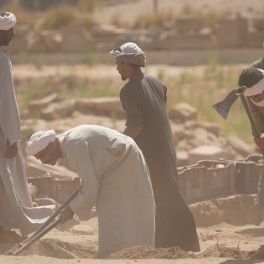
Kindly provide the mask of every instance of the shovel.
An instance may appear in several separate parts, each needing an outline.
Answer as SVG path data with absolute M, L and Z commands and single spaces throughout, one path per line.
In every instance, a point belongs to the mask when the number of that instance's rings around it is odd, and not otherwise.
M 217 112 L 217 113 L 221 116 L 226 120 L 230 109 L 238 97 L 240 97 L 246 112 L 251 124 L 253 132 L 258 137 L 260 137 L 260 133 L 258 130 L 255 119 L 253 115 L 249 105 L 247 99 L 244 94 L 244 93 L 247 88 L 248 87 L 243 86 L 236 89 L 235 89 L 228 94 L 224 100 L 212 106 Z M 261 152 L 264 158 L 264 150 L 260 149 Z
M 83 186 L 83 184 L 81 184 L 66 200 L 48 219 L 45 223 L 41 225 L 37 231 L 27 240 L 25 244 L 23 244 L 21 248 L 15 252 L 14 253 L 11 251 L 8 252 L 9 255 L 17 255 L 23 251 L 39 239 L 47 233 L 57 225 L 61 222 L 62 218 L 61 216 L 55 221 L 51 224 L 50 224 L 59 214 L 65 207 L 69 205 L 69 204 L 75 197 L 79 192 Z

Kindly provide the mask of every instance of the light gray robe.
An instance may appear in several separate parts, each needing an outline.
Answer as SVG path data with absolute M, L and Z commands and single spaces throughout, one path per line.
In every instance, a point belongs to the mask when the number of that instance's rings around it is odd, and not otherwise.
M 63 164 L 69 169 L 77 173 L 84 184 L 83 188 L 71 203 L 70 206 L 74 213 L 82 217 L 87 217 L 95 203 L 98 212 L 99 230 L 99 238 L 98 242 L 99 246 L 97 256 L 109 252 L 113 252 L 120 249 L 140 245 L 146 245 L 154 247 L 155 220 L 155 206 L 153 193 L 148 168 L 142 153 L 134 141 L 134 140 L 114 130 L 100 126 L 90 125 L 82 125 L 65 132 L 59 138 L 60 146 L 63 153 Z
M 21 133 L 20 130 L 20 120 L 12 79 L 12 65 L 7 55 L 0 51 L 0 225 L 6 230 L 14 228 L 20 228 L 21 235 L 25 236 L 34 231 L 51 216 L 54 206 L 48 206 L 33 208 L 32 202 L 28 186 L 20 144 Z M 18 153 L 14 159 L 6 159 L 4 156 L 5 146 L 8 138 L 11 146 L 14 142 L 18 142 Z

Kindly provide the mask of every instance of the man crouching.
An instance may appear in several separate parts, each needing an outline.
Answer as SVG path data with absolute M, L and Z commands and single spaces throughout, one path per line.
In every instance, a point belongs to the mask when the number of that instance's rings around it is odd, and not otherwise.
M 103 257 L 110 253 L 125 248 L 142 245 L 146 245 L 154 247 L 155 220 L 155 206 L 152 188 L 148 168 L 142 153 L 135 143 L 131 138 L 111 129 L 94 125 L 82 125 L 71 129 L 56 137 L 56 133 L 52 130 L 35 132 L 27 143 L 26 151 L 28 155 L 32 155 L 44 164 L 55 165 L 58 159 L 62 159 L 63 165 L 72 171 L 76 172 L 82 180 L 83 187 L 72 202 L 61 212 L 63 224 L 70 219 L 76 214 L 81 217 L 87 217 L 92 208 L 96 204 L 98 215 L 99 236 L 98 241 L 99 248 L 96 257 Z

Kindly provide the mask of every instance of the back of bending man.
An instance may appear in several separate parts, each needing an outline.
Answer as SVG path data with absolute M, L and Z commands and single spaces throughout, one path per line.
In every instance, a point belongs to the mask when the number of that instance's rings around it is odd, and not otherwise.
M 103 127 L 91 125 L 82 125 L 69 130 L 56 138 L 54 130 L 35 132 L 27 144 L 26 152 L 38 159 L 44 164 L 55 165 L 58 159 L 62 159 L 63 165 L 69 169 L 77 173 L 84 185 L 82 189 L 68 207 L 62 212 L 63 222 L 71 218 L 74 213 L 82 217 L 87 217 L 95 203 L 98 212 L 99 238 L 98 242 L 99 246 L 97 257 L 103 257 L 107 254 L 125 248 L 142 245 L 146 245 L 154 247 L 155 219 L 155 206 L 151 182 L 147 166 L 142 153 L 134 141 L 130 138 L 114 130 Z
M 8 57 L 4 52 L 0 51 L 0 239 L 10 239 L 10 229 L 19 228 L 23 237 L 36 230 L 52 213 L 54 206 L 50 206 L 33 208 L 32 202 L 27 181 L 20 144 L 21 137 L 20 124 L 20 120 L 12 78 L 12 69 L 11 62 Z M 0 14 L 0 46 L 7 46 L 14 35 L 13 30 L 16 23 L 16 18 L 14 14 L 7 12 Z
M 155 247 L 173 247 L 177 246 L 186 251 L 199 251 L 200 249 L 194 218 L 189 208 L 180 193 L 179 181 L 177 171 L 175 147 L 172 134 L 166 106 L 167 96 L 167 88 L 160 81 L 149 75 L 142 74 L 141 67 L 144 67 L 146 62 L 145 53 L 134 43 L 128 42 L 110 52 L 116 58 L 117 69 L 121 76 L 122 80 L 129 80 L 125 86 L 121 89 L 120 95 L 120 99 L 127 116 L 125 134 L 133 138 L 143 152 L 149 167 L 156 205 L 156 224 Z

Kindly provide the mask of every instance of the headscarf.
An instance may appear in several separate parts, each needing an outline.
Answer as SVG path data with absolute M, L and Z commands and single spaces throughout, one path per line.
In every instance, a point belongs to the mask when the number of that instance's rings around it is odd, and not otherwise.
M 6 31 L 14 27 L 17 21 L 15 15 L 13 13 L 9 12 L 5 12 L 5 14 L 2 18 L 2 16 L 0 16 L 0 30 L 4 30 Z
M 253 96 L 259 94 L 261 94 L 264 90 L 264 79 L 261 79 L 260 81 L 251 87 L 246 89 L 244 93 L 244 95 L 248 97 Z M 252 99 L 250 98 L 251 101 L 256 105 L 260 107 L 264 107 L 264 100 L 261 101 L 257 103 Z M 263 76 L 264 75 L 264 71 L 263 70 L 258 68 L 258 70 L 262 72 Z
M 56 139 L 56 134 L 54 130 L 49 130 L 45 131 L 39 131 L 33 134 L 30 139 L 27 143 L 26 149 L 26 153 L 30 155 L 34 155 L 36 154 L 47 147 L 50 142 L 54 142 Z
M 112 50 L 110 53 L 111 55 L 117 59 L 128 63 L 137 65 L 141 66 L 145 66 L 146 62 L 146 57 L 144 52 L 139 48 L 137 44 L 131 42 L 127 42 L 121 46 Z M 119 48 L 121 51 L 121 52 L 118 50 Z

